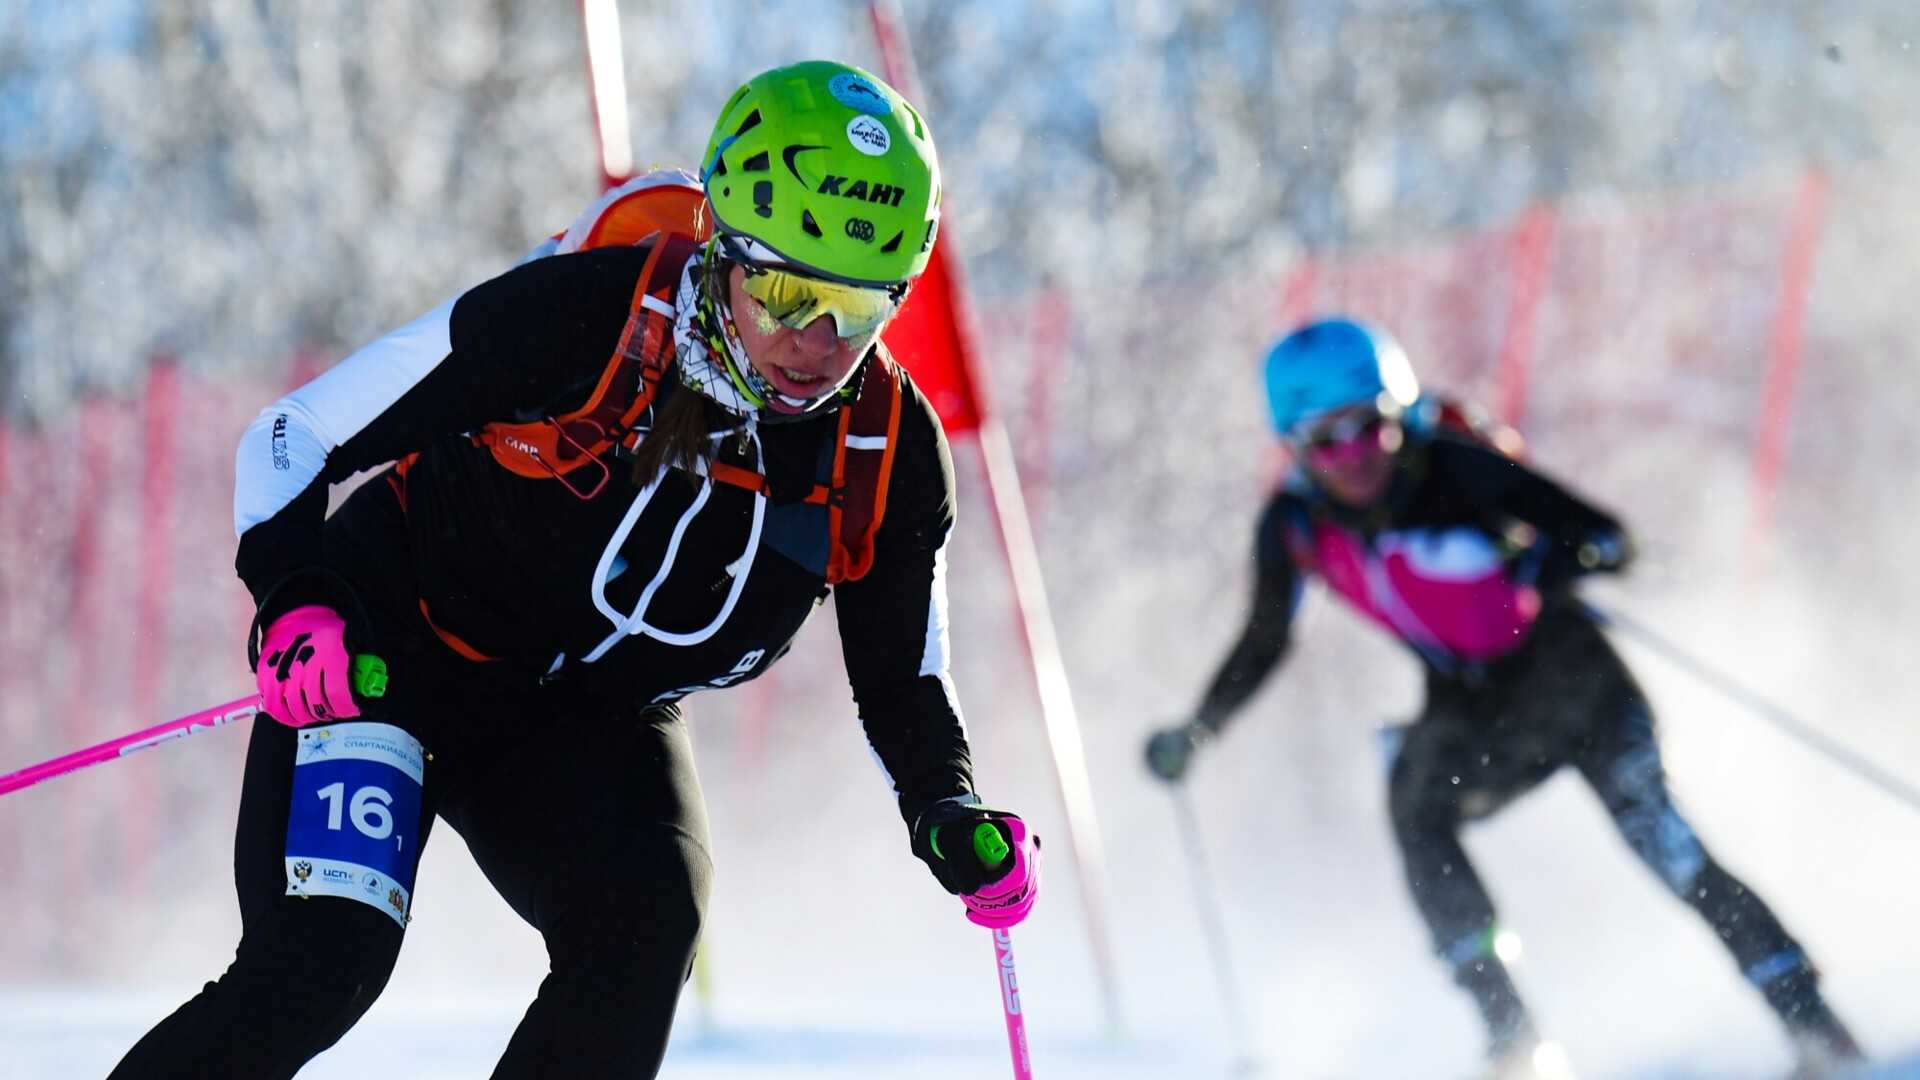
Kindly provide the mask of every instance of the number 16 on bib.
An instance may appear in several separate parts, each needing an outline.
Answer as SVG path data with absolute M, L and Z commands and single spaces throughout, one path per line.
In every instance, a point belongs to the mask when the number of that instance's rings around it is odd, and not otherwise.
M 296 754 L 285 853 L 288 895 L 342 897 L 377 907 L 405 927 L 418 860 L 424 765 L 424 747 L 402 728 L 377 722 L 348 722 L 300 729 Z

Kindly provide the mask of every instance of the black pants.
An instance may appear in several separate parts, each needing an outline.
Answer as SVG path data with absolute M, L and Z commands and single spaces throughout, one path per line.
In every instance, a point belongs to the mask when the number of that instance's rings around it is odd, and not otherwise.
M 459 832 L 498 893 L 545 939 L 551 967 L 493 1075 L 497 1078 L 636 1078 L 656 1075 L 699 933 L 712 878 L 706 817 L 685 729 L 675 709 L 621 709 L 527 681 L 516 692 L 443 648 L 396 604 L 372 611 L 394 674 L 389 697 L 366 705 L 364 719 L 394 724 L 414 734 L 428 750 L 416 862 L 436 814 Z M 236 833 L 234 871 L 244 931 L 228 971 L 140 1040 L 112 1077 L 272 1080 L 289 1077 L 350 1029 L 383 991 L 405 936 L 396 921 L 375 906 L 340 897 L 288 897 L 284 856 L 296 737 L 295 731 L 262 716 L 253 722 Z M 377 499 L 357 497 L 329 528 L 329 557 L 353 562 L 355 530 L 374 541 L 391 534 L 390 510 Z
M 1797 1009 L 1769 987 L 1789 979 L 1813 994 L 1810 968 L 1801 949 L 1763 902 L 1714 860 L 1676 809 L 1668 789 L 1646 698 L 1598 628 L 1575 611 L 1555 609 L 1542 619 L 1528 648 L 1473 681 L 1432 675 L 1423 714 L 1405 730 L 1390 776 L 1391 819 L 1412 895 L 1438 951 L 1479 1004 L 1497 1047 L 1526 1026 L 1526 1017 L 1505 971 L 1490 950 L 1494 908 L 1459 839 L 1462 823 L 1486 816 L 1568 764 L 1576 769 L 1598 795 L 1627 844 L 1672 891 L 1707 920 L 1742 970 L 1790 1024 Z

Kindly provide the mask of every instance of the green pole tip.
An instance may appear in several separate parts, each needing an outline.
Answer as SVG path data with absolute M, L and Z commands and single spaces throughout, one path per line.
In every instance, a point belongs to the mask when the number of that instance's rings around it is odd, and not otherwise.
M 379 698 L 385 695 L 388 682 L 387 666 L 381 658 L 372 654 L 357 654 L 352 659 L 350 673 L 351 689 L 356 696 L 363 698 Z
M 993 822 L 983 821 L 976 826 L 973 836 L 974 851 L 983 865 L 990 870 L 998 868 L 1010 854 L 1010 849 Z

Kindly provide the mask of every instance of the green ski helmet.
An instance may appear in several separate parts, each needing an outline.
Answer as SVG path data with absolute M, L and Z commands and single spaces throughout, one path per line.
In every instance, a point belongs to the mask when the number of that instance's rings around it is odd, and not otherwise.
M 937 233 L 941 187 L 934 142 L 920 113 L 883 80 L 859 68 L 833 61 L 807 61 L 763 72 L 735 91 L 722 110 L 702 158 L 701 177 L 718 232 L 750 239 L 779 259 L 818 276 L 864 286 L 893 286 L 907 282 L 925 270 Z

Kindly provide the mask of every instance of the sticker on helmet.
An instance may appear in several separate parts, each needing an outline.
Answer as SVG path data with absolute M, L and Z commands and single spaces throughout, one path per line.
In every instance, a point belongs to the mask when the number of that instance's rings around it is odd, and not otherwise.
M 886 125 L 874 117 L 863 114 L 852 118 L 847 124 L 846 133 L 851 144 L 857 151 L 869 156 L 881 156 L 886 154 L 890 148 L 891 137 Z
M 886 116 L 892 111 L 888 101 L 871 82 L 855 74 L 843 73 L 833 77 L 828 84 L 829 93 L 843 105 L 865 114 L 873 116 Z

